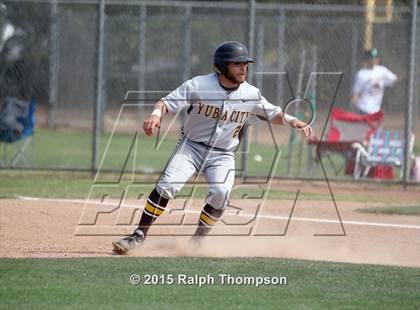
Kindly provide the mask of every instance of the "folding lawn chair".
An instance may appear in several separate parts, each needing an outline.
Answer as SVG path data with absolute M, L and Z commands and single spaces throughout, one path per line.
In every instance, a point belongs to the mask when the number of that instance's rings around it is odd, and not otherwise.
M 344 170 L 345 174 L 352 174 L 354 167 L 354 160 L 356 155 L 356 151 L 353 147 L 354 142 L 365 143 L 374 132 L 381 126 L 384 116 L 382 110 L 374 114 L 368 115 L 360 115 L 337 108 L 333 108 L 329 122 L 329 129 L 325 139 L 312 138 L 308 142 L 308 169 L 313 171 L 317 163 L 324 157 L 328 160 L 336 175 Z M 331 157 L 332 154 L 340 154 L 344 159 L 344 165 L 338 166 L 335 164 Z
M 15 148 L 11 163 L 11 167 L 15 167 L 19 162 L 23 162 L 29 165 L 29 162 L 25 155 L 25 152 L 28 146 L 32 141 L 35 131 L 36 116 L 35 118 L 36 103 L 33 99 L 29 105 L 25 102 L 10 97 L 6 98 L 4 107 L 0 113 L 0 143 L 3 144 L 2 150 L 3 154 L 0 158 L 0 167 L 5 166 L 7 163 L 8 148 L 13 147 Z
M 355 179 L 368 176 L 368 175 L 372 168 L 380 166 L 388 167 L 391 168 L 380 172 L 383 175 L 376 175 L 373 177 L 379 177 L 383 179 L 390 179 L 394 178 L 392 167 L 394 166 L 402 168 L 404 160 L 404 146 L 405 142 L 403 134 L 398 131 L 378 130 L 371 137 L 366 147 L 360 143 L 354 143 L 353 147 L 357 150 L 355 161 L 355 167 L 353 175 Z M 409 152 L 412 153 L 414 142 L 414 134 L 411 134 L 409 142 Z M 402 177 L 403 169 L 400 169 L 400 178 Z

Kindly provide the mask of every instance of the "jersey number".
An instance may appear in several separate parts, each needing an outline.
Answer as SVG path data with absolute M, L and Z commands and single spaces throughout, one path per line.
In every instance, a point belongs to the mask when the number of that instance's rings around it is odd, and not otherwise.
M 237 126 L 235 129 L 234 129 L 232 138 L 235 138 L 239 133 L 242 127 L 242 125 Z

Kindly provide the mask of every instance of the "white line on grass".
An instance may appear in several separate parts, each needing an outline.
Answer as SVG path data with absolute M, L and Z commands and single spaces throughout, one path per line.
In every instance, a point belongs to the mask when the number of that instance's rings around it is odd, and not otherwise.
M 16 198 L 21 200 L 36 201 L 42 201 L 61 202 L 70 203 L 99 205 L 114 206 L 116 205 L 114 203 L 110 203 L 95 201 L 90 201 L 78 199 L 69 199 L 47 198 L 42 198 L 22 196 L 17 196 Z M 349 221 L 343 220 L 342 223 L 348 225 L 372 226 L 381 227 L 396 228 L 415 229 L 420 230 L 420 225 L 399 224 L 385 223 L 372 222 L 354 221 Z M 341 223 L 337 220 L 320 219 L 308 218 L 296 217 L 292 216 L 291 220 L 294 221 L 310 222 L 325 223 L 334 223 L 338 224 Z M 290 217 L 280 216 L 260 215 L 257 217 L 268 219 L 288 220 Z M 241 214 L 225 213 L 225 215 L 233 215 L 243 217 L 254 217 L 254 214 Z M 122 203 L 121 207 L 135 208 L 140 209 L 142 208 L 136 205 L 126 204 Z M 197 214 L 201 211 L 183 210 L 183 212 Z M 169 207 L 168 210 L 172 210 Z M 181 210 L 175 210 L 181 212 Z

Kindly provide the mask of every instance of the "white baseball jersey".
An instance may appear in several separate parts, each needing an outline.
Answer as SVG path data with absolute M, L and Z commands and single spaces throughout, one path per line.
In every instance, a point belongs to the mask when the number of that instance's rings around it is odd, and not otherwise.
M 185 108 L 187 112 L 187 116 L 183 124 L 183 135 L 193 141 L 202 143 L 225 150 L 232 150 L 239 144 L 238 134 L 248 118 L 252 115 L 256 115 L 266 119 L 271 120 L 281 111 L 281 108 L 270 103 L 261 95 L 259 89 L 245 82 L 240 84 L 239 88 L 233 91 L 225 90 L 219 83 L 217 72 L 203 76 L 198 76 L 187 81 L 175 90 L 161 99 L 165 104 L 168 111 L 174 114 L 178 113 Z
M 356 76 L 356 80 L 354 84 L 353 91 L 359 93 L 360 95 L 359 99 L 356 105 L 358 109 L 368 114 L 376 113 L 380 110 L 382 102 L 384 91 L 385 86 L 392 86 L 398 77 L 392 72 L 384 66 L 376 65 L 372 69 L 366 68 L 359 70 Z

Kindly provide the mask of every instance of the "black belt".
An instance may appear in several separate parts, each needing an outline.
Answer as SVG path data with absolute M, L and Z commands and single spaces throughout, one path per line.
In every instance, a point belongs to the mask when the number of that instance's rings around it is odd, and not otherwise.
M 231 152 L 231 151 L 224 149 L 208 145 L 202 142 L 199 142 L 191 140 L 192 141 L 208 148 L 210 148 L 218 151 L 227 152 Z

